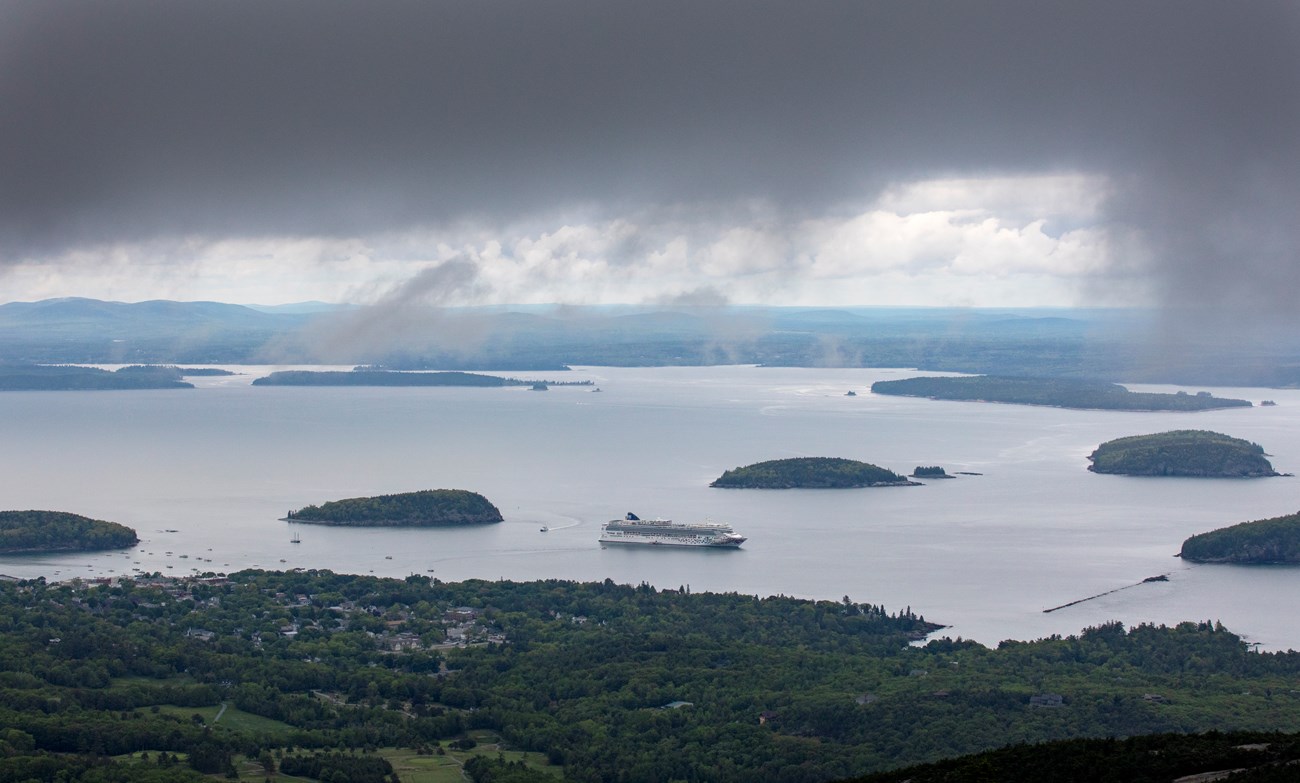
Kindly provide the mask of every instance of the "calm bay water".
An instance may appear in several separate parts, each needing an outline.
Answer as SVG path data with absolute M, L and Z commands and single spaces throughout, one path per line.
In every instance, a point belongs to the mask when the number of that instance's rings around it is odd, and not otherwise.
M 194 391 L 3 393 L 0 405 L 0 508 L 65 510 L 131 525 L 144 542 L 128 552 L 0 558 L 0 574 L 57 579 L 128 574 L 135 568 L 174 574 L 247 568 L 317 568 L 400 577 L 614 580 L 660 586 L 861 601 L 914 610 L 951 627 L 943 633 L 985 642 L 1071 633 L 1093 624 L 1217 620 L 1266 649 L 1300 648 L 1300 568 L 1192 565 L 1173 557 L 1185 536 L 1238 522 L 1300 510 L 1300 479 L 1208 480 L 1100 476 L 1087 472 L 1086 454 L 1113 437 L 1184 428 L 1212 429 L 1263 444 L 1278 471 L 1300 472 L 1300 390 L 1214 389 L 1215 395 L 1277 400 L 1278 406 L 1191 414 L 1101 412 L 882 397 L 866 392 L 874 380 L 915 375 L 909 370 L 711 368 L 578 368 L 563 379 L 592 380 L 601 388 L 405 389 L 251 387 L 249 381 L 273 368 L 234 368 L 244 376 L 197 379 Z M 288 509 L 332 499 L 441 487 L 476 490 L 500 507 L 507 521 L 489 527 L 439 530 L 329 528 L 278 522 Z M 755 461 L 794 456 L 843 456 L 906 472 L 920 464 L 981 473 L 915 487 L 828 491 L 723 491 L 706 486 L 724 470 Z M 727 521 L 750 540 L 737 552 L 599 547 L 599 524 L 629 511 L 687 521 Z M 1162 575 L 1170 581 L 1143 584 L 1049 614 L 1042 610 Z

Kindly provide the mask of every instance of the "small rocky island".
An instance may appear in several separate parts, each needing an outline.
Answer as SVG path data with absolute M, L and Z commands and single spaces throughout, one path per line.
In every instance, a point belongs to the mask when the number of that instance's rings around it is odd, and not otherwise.
M 1250 401 L 1216 397 L 1204 391 L 1193 394 L 1134 392 L 1119 384 L 1079 379 L 996 376 L 964 376 L 960 377 L 919 377 L 874 382 L 870 390 L 875 394 L 922 397 L 938 400 L 992 402 L 1084 409 L 1146 411 L 1196 411 L 1236 407 L 1251 407 Z
M 868 463 L 841 458 L 807 457 L 771 460 L 729 470 L 709 485 L 717 488 L 781 489 L 808 488 L 852 488 L 894 486 L 914 486 L 918 484 L 894 472 Z
M 940 479 L 950 479 L 955 477 L 947 473 L 944 468 L 940 466 L 918 466 L 912 471 L 911 478 Z
M 88 518 L 72 513 L 42 510 L 0 511 L 0 554 L 15 554 L 107 550 L 127 548 L 140 543 L 136 531 L 121 524 Z
M 1179 557 L 1193 562 L 1245 564 L 1300 564 L 1300 512 L 1291 515 L 1247 522 L 1193 536 L 1184 541 Z
M 1270 477 L 1279 475 L 1268 460 L 1262 447 L 1252 442 L 1205 430 L 1179 430 L 1148 435 L 1124 437 L 1103 443 L 1087 458 L 1092 462 L 1088 470 L 1099 473 L 1139 476 L 1169 476 L 1237 478 Z
M 442 527 L 487 524 L 501 522 L 503 518 L 498 508 L 480 494 L 466 490 L 438 489 L 369 497 L 362 497 L 326 502 L 318 506 L 313 504 L 287 514 L 285 521 L 337 526 L 372 527 Z

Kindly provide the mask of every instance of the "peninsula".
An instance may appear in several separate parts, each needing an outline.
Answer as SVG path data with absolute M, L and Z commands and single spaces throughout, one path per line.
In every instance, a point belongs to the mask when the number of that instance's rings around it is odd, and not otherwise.
M 1087 458 L 1092 462 L 1088 470 L 1099 473 L 1141 476 L 1169 476 L 1242 478 L 1278 476 L 1259 445 L 1219 433 L 1202 430 L 1179 430 L 1168 432 L 1120 438 L 1103 443 Z
M 806 457 L 771 460 L 729 470 L 709 485 L 718 488 L 782 489 L 803 488 L 851 488 L 920 485 L 892 471 L 864 462 L 841 458 Z
M 284 521 L 339 526 L 372 527 L 443 527 L 497 523 L 503 520 L 500 510 L 480 494 L 464 490 L 438 489 L 369 497 L 352 498 L 312 505 L 288 513 Z
M 140 543 L 135 530 L 120 524 L 93 519 L 71 513 L 45 510 L 26 510 L 22 511 L 0 511 L 0 554 L 11 554 L 106 550 L 127 548 Z
M 0 365 L 0 391 L 75 391 L 108 390 L 165 389 L 193 388 L 192 384 L 182 380 L 182 371 L 175 367 L 141 366 L 124 367 L 114 372 L 95 367 L 68 365 L 23 365 Z
M 532 387 L 538 384 L 549 386 L 591 385 L 593 381 L 536 381 L 457 371 L 435 372 L 414 372 L 364 369 L 349 371 L 278 371 L 252 381 L 252 385 L 267 386 L 350 386 L 423 387 L 445 386 L 478 387 Z
M 1300 512 L 1290 515 L 1242 523 L 1189 537 L 1184 542 L 1179 556 L 1192 562 L 1247 564 L 1300 564 Z
M 1208 392 L 1166 394 L 1160 393 L 1132 392 L 1120 384 L 1075 379 L 990 376 L 965 376 L 961 377 L 921 377 L 875 382 L 870 389 L 875 394 L 920 397 L 943 400 L 993 402 L 1061 407 L 1066 408 L 1139 411 L 1196 411 L 1235 407 L 1252 407 L 1247 400 L 1214 397 Z

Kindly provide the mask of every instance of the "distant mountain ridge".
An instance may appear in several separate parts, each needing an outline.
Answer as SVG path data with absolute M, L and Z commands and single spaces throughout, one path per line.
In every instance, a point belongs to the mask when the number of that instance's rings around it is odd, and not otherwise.
M 569 365 L 644 366 L 735 364 L 806 367 L 902 367 L 971 374 L 1186 384 L 1300 387 L 1300 339 L 1278 334 L 1244 347 L 1224 338 L 1213 344 L 1145 345 L 1141 336 L 1161 334 L 1150 311 L 1024 308 L 824 307 L 629 305 L 500 305 L 442 308 L 407 305 L 390 307 L 304 302 L 280 306 L 158 300 L 131 303 L 79 298 L 0 304 L 0 363 L 323 364 L 381 365 L 390 369 L 527 370 Z

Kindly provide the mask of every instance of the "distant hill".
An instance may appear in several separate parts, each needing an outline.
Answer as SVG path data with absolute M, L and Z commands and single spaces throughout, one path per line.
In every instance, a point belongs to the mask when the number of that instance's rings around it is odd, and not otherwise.
M 471 525 L 502 522 L 500 510 L 480 494 L 464 490 L 438 489 L 369 497 L 352 498 L 308 506 L 288 514 L 286 521 L 340 526 L 381 527 L 410 526 L 415 527 L 433 527 Z
M 1180 554 L 1183 559 L 1199 562 L 1248 564 L 1300 564 L 1300 512 L 1291 515 L 1247 522 L 1192 536 L 1184 541 Z
M 887 486 L 906 486 L 916 484 L 903 476 L 872 464 L 843 458 L 815 458 L 794 458 L 766 461 L 726 471 L 709 486 L 719 488 L 782 489 L 800 488 L 821 489 L 857 488 Z
M 848 308 L 658 305 L 501 305 L 451 308 L 312 303 L 244 306 L 214 302 L 153 301 L 132 303 L 66 298 L 0 305 L 0 363 L 285 364 L 371 364 L 406 370 L 533 370 L 575 365 L 646 366 L 733 364 L 810 367 L 902 367 L 993 376 L 1084 379 L 1109 377 L 1141 382 L 1251 386 L 1300 386 L 1300 337 L 1274 333 L 1253 345 L 1161 345 L 1160 363 L 1152 365 L 1140 335 L 1152 333 L 1152 313 L 1139 310 L 995 308 Z
M 313 317 L 302 314 L 263 313 L 243 306 L 211 302 L 150 301 L 135 303 L 109 302 L 90 299 L 70 298 L 0 304 L 0 361 L 31 363 L 99 363 L 202 364 L 251 362 L 273 338 L 297 332 Z
M 1100 444 L 1089 457 L 1091 472 L 1140 476 L 1170 476 L 1240 478 L 1279 476 L 1259 445 L 1219 433 L 1202 430 L 1180 430 L 1120 438 Z
M 20 511 L 0 511 L 0 554 L 34 553 L 76 551 L 92 551 L 130 547 L 140 543 L 136 532 L 130 528 L 116 523 L 93 519 L 66 512 L 35 510 Z

